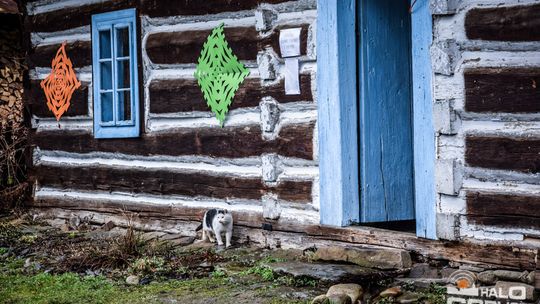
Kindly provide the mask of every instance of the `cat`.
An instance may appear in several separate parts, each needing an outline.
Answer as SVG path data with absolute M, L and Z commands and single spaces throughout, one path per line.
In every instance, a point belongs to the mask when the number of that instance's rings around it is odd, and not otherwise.
M 202 222 L 196 230 L 198 231 L 202 229 L 202 241 L 216 242 L 216 238 L 219 246 L 223 246 L 222 233 L 225 233 L 225 247 L 227 248 L 231 246 L 231 241 L 233 229 L 233 218 L 231 213 L 226 210 L 222 209 L 211 209 L 205 212 Z

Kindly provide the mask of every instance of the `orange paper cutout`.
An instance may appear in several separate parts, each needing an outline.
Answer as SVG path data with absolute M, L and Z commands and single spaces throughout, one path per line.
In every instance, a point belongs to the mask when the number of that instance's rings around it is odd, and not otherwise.
M 45 93 L 48 108 L 52 111 L 58 121 L 63 114 L 69 108 L 72 95 L 75 90 L 80 87 L 81 83 L 78 81 L 72 66 L 72 61 L 66 56 L 65 47 L 66 43 L 64 42 L 57 52 L 55 57 L 52 62 L 52 69 L 51 74 L 46 77 L 40 84 Z

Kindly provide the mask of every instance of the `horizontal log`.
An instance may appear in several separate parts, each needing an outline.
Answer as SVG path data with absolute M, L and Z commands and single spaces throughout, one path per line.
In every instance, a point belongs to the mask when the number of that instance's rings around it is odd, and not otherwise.
M 95 14 L 123 9 L 136 7 L 139 0 L 118 0 L 116 1 L 112 1 L 96 2 L 75 7 L 70 7 L 28 16 L 25 19 L 25 29 L 30 32 L 54 32 L 89 25 L 91 22 L 91 16 Z
M 330 244 L 334 241 L 336 245 L 345 243 L 352 244 L 371 245 L 408 250 L 413 253 L 437 260 L 443 260 L 484 265 L 488 267 L 500 267 L 527 270 L 532 270 L 536 269 L 537 250 L 519 249 L 507 245 L 481 244 L 475 244 L 464 242 L 448 242 L 419 238 L 411 233 L 398 232 L 369 227 L 352 226 L 348 227 L 330 227 L 303 223 L 301 219 L 287 220 L 281 218 L 277 221 L 265 221 L 260 213 L 248 212 L 234 212 L 235 229 L 244 227 L 252 229 L 253 233 L 258 233 L 263 223 L 268 223 L 272 225 L 272 231 L 265 231 L 265 237 L 270 240 L 275 235 L 279 235 L 281 246 L 288 247 L 292 246 L 283 242 L 290 241 L 306 248 L 321 244 Z M 89 211 L 115 215 L 119 215 L 125 212 L 134 212 L 138 214 L 135 221 L 146 221 L 159 222 L 171 220 L 200 222 L 205 209 L 204 207 L 197 208 L 177 206 L 167 206 L 141 203 L 131 204 L 120 202 L 102 202 L 66 199 L 62 198 L 40 198 L 34 201 L 27 202 L 28 206 L 41 210 L 55 210 L 62 209 L 75 212 L 80 211 Z
M 169 32 L 161 32 L 152 34 L 148 36 L 146 46 L 146 51 L 150 60 L 154 63 L 161 64 L 196 63 L 204 44 L 212 30 L 199 30 L 197 31 Z M 260 39 L 257 32 L 254 27 L 236 27 L 234 28 L 225 28 L 224 33 L 229 45 L 239 60 L 256 60 L 259 48 L 258 44 Z
M 67 55 L 70 59 L 74 67 L 82 67 L 92 65 L 92 50 L 91 41 L 74 41 L 76 42 L 67 43 L 65 48 Z M 29 68 L 40 67 L 51 67 L 52 61 L 61 45 L 62 44 L 55 44 L 51 45 L 39 46 L 31 50 L 28 59 Z
M 516 229 L 540 229 L 540 196 L 513 195 L 477 192 L 469 192 L 466 197 L 468 219 L 475 224 Z
M 47 108 L 47 101 L 43 90 L 40 85 L 40 80 L 31 80 L 25 90 L 25 99 L 30 111 L 30 113 L 38 117 L 45 118 L 54 117 L 54 114 Z M 81 82 L 80 88 L 74 91 L 70 102 L 70 106 L 63 116 L 71 117 L 72 116 L 81 116 L 88 115 L 88 105 L 89 101 L 88 94 L 88 83 Z
M 466 145 L 465 158 L 466 162 L 469 166 L 505 170 L 512 170 L 530 173 L 536 173 L 540 172 L 540 139 L 509 138 L 495 137 L 484 137 L 468 136 L 466 139 Z
M 31 137 L 31 143 L 43 150 L 55 150 L 79 153 L 101 152 L 122 153 L 132 155 L 167 155 L 171 156 L 190 155 L 202 155 L 216 157 L 225 157 L 234 158 L 256 156 L 266 153 L 276 153 L 283 156 L 307 159 L 313 159 L 313 135 L 314 123 L 286 126 L 281 129 L 279 136 L 275 139 L 267 141 L 262 138 L 260 126 L 214 128 L 182 129 L 170 133 L 144 134 L 138 138 L 112 139 L 96 139 L 90 134 L 86 132 L 61 130 L 34 132 Z
M 489 8 L 475 8 L 470 10 L 467 14 L 465 20 L 465 26 L 466 34 L 469 39 L 476 39 L 498 41 L 540 41 L 540 12 L 540 3 L 535 5 Z
M 116 1 L 107 1 L 94 3 L 56 10 L 28 16 L 25 21 L 27 30 L 35 32 L 51 32 L 89 25 L 93 14 L 129 8 L 138 8 L 140 14 L 152 17 L 161 17 L 187 15 L 203 15 L 254 9 L 263 3 L 275 4 L 289 1 L 291 0 L 208 0 L 204 1 L 196 0 L 170 1 L 160 0 L 120 0 Z
M 198 30 L 196 31 L 168 32 L 161 32 L 152 34 L 148 36 L 146 46 L 146 51 L 151 61 L 157 64 L 178 64 L 197 63 L 202 48 L 212 30 Z M 254 27 L 225 27 L 224 32 L 225 36 L 229 45 L 239 60 L 256 60 L 258 52 L 263 50 L 267 47 L 271 47 L 280 55 L 279 40 L 279 31 L 286 26 L 280 26 L 275 29 L 273 34 L 267 37 L 261 38 Z M 309 24 L 303 24 L 296 26 L 302 28 L 300 39 L 300 50 L 302 55 L 305 55 L 307 51 L 307 40 Z
M 189 173 L 166 170 L 155 170 L 136 167 L 128 169 L 115 167 L 75 167 L 39 166 L 32 169 L 33 175 L 40 185 L 66 189 L 99 190 L 112 192 L 117 191 L 131 193 L 145 193 L 161 195 L 182 195 L 195 197 L 200 196 L 224 199 L 230 198 L 259 200 L 266 193 L 271 192 L 277 194 L 279 198 L 289 201 L 302 202 L 311 202 L 311 181 L 284 181 L 273 187 L 265 185 L 260 178 L 246 178 L 217 176 L 199 173 Z
M 195 79 L 174 79 L 172 80 L 156 80 L 152 81 L 149 87 L 150 105 L 150 113 L 168 113 L 198 111 L 210 111 L 203 97 L 202 92 Z M 284 80 L 273 86 L 262 86 L 259 78 L 248 78 L 240 86 L 234 97 L 234 98 L 229 110 L 248 107 L 257 107 L 263 96 L 271 96 L 279 102 L 283 103 L 303 101 L 312 101 L 313 99 L 311 88 L 311 75 L 301 74 L 300 79 L 301 95 L 285 95 Z
M 140 6 L 143 14 L 153 17 L 162 17 L 180 15 L 199 15 L 214 14 L 224 12 L 230 12 L 254 9 L 263 3 L 276 4 L 291 0 L 229 0 L 225 1 L 221 0 L 207 0 L 203 1 L 197 0 L 185 0 L 181 1 L 167 0 L 140 0 Z
M 514 68 L 512 69 L 482 69 L 466 71 L 464 75 L 465 83 L 465 110 L 472 112 L 495 112 L 518 113 L 533 113 L 540 112 L 540 69 L 536 68 Z

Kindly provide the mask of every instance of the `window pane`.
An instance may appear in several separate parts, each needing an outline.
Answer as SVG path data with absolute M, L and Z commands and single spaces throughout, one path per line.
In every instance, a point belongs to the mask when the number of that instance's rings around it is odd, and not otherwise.
M 117 88 L 129 88 L 130 86 L 130 69 L 129 65 L 130 61 L 128 60 L 120 60 L 118 61 L 117 62 Z
M 113 103 L 112 99 L 113 97 L 112 92 L 107 92 L 109 93 L 102 93 L 100 94 L 101 106 L 101 121 L 104 122 L 108 122 L 113 121 Z
M 110 30 L 105 30 L 103 31 L 99 31 L 99 45 L 100 49 L 99 51 L 100 55 L 100 59 L 104 59 L 111 58 L 111 34 Z
M 130 121 L 131 119 L 131 101 L 130 90 L 124 90 L 126 91 L 122 91 L 118 92 L 118 120 L 121 121 Z
M 110 61 L 106 61 L 108 62 L 101 62 L 100 65 L 100 70 L 101 74 L 100 76 L 101 86 L 100 90 L 108 90 L 112 89 L 112 65 Z
M 123 28 L 117 28 L 116 30 L 117 48 L 116 46 L 117 52 L 117 57 L 126 57 L 130 55 L 129 48 L 129 30 L 128 26 Z

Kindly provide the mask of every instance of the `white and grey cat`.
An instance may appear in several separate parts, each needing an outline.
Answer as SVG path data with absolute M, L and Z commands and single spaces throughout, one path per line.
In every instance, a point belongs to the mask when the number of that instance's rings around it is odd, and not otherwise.
M 213 243 L 217 240 L 218 246 L 223 246 L 222 234 L 225 233 L 225 245 L 227 248 L 231 246 L 231 241 L 233 230 L 233 218 L 231 213 L 226 210 L 222 209 L 211 209 L 206 211 L 201 225 L 197 229 L 198 232 L 202 227 L 202 241 L 206 241 L 208 240 Z

